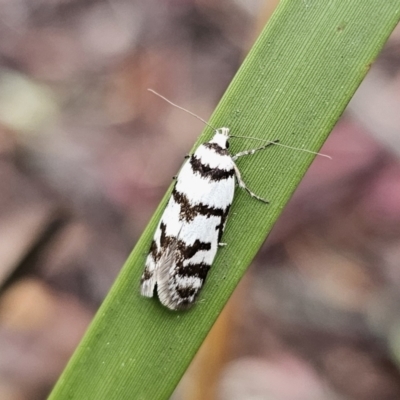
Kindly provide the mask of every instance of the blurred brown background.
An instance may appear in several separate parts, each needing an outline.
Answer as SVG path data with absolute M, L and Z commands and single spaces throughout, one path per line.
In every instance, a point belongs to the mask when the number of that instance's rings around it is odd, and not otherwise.
M 203 126 L 200 122 L 166 104 L 145 90 L 150 87 L 207 119 L 278 1 L 268 0 L 146 0 L 0 0 L 0 400 L 45 399 L 177 170 Z M 357 400 L 400 399 L 400 162 L 400 33 L 397 29 L 322 150 L 334 158 L 330 163 L 318 157 L 172 398 L 176 399 L 269 400 L 353 399 Z

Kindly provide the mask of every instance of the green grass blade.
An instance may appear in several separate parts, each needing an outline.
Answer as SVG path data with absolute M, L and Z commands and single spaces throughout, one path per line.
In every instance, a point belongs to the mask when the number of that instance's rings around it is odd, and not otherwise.
M 269 206 L 256 201 L 238 189 L 223 239 L 229 245 L 220 249 L 199 302 L 188 312 L 171 312 L 159 305 L 157 299 L 147 299 L 139 297 L 139 282 L 148 248 L 157 222 L 165 204 L 165 198 L 145 231 L 95 318 L 91 326 L 51 394 L 50 399 L 108 399 L 167 399 L 172 392 L 212 325 L 313 159 L 310 154 L 274 146 L 239 162 L 243 177 L 252 190 L 271 201 Z M 318 151 L 399 19 L 400 13 L 400 0 L 286 0 L 281 3 L 243 64 L 212 117 L 211 125 L 230 127 L 232 134 L 253 136 L 270 140 L 279 139 L 281 143 Z M 241 139 L 231 139 L 232 153 L 257 146 L 257 142 Z M 200 141 L 208 140 L 213 133 L 208 127 Z

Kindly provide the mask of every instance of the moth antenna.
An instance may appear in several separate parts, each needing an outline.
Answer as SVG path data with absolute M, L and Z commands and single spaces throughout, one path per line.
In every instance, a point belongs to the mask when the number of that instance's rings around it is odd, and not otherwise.
M 154 90 L 149 88 L 147 89 L 150 93 L 151 92 L 161 98 L 168 103 L 173 106 L 193 116 L 204 123 L 205 124 L 210 127 L 215 131 L 218 130 L 215 128 L 202 118 L 194 113 L 176 104 L 171 101 Z
M 230 135 L 230 137 L 243 138 L 251 139 L 254 140 L 261 141 L 265 143 L 273 144 L 279 146 L 294 150 L 301 151 L 317 155 L 328 158 L 328 159 L 332 160 L 332 157 L 328 155 L 322 153 L 316 152 L 310 150 L 294 147 L 271 141 L 266 141 L 262 139 L 251 137 L 246 136 Z

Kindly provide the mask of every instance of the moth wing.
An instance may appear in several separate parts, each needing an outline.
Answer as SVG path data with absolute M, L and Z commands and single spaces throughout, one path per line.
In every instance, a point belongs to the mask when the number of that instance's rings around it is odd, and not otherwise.
M 160 302 L 165 306 L 172 310 L 177 310 L 179 307 L 179 298 L 175 295 L 175 291 L 173 285 L 173 276 L 175 275 L 176 261 L 177 254 L 178 248 L 178 239 L 174 239 L 176 240 L 170 244 L 165 251 L 158 262 L 155 273 L 155 277 L 157 285 L 157 291 Z
M 170 232 L 166 233 L 167 224 L 175 226 L 179 233 L 182 228 L 182 223 L 179 219 L 179 214 L 180 210 L 177 206 L 173 198 L 171 197 L 165 209 L 155 233 L 145 265 L 144 271 L 141 278 L 140 287 L 140 292 L 143 297 L 153 297 L 156 284 L 158 292 L 158 272 L 159 268 L 165 266 L 165 262 L 171 251 L 170 244 L 167 245 L 166 237 L 171 238 L 172 236 Z

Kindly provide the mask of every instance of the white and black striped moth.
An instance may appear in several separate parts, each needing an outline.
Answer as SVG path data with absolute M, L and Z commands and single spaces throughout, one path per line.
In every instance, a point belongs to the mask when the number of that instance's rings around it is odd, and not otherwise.
M 239 186 L 247 190 L 249 194 L 262 201 L 267 202 L 252 193 L 246 186 L 242 180 L 238 169 L 234 161 L 238 156 L 252 153 L 256 150 L 240 153 L 232 158 L 228 151 L 229 128 L 222 128 L 217 130 L 212 139 L 208 142 L 203 144 L 191 155 L 183 166 L 177 178 L 173 192 L 159 223 L 146 261 L 146 265 L 141 281 L 141 295 L 152 298 L 156 285 L 159 299 L 162 304 L 173 310 L 185 309 L 190 307 L 194 302 L 206 278 L 217 252 L 235 191 L 235 177 Z
M 229 128 L 215 129 L 214 137 L 208 142 L 202 144 L 187 160 L 179 173 L 171 196 L 155 232 L 141 280 L 141 294 L 146 297 L 153 297 L 155 289 L 162 304 L 172 310 L 182 310 L 192 306 L 204 283 L 218 250 L 234 195 L 236 183 L 253 197 L 265 203 L 269 202 L 250 191 L 242 180 L 240 172 L 235 163 L 236 158 L 252 154 L 278 142 L 267 142 L 264 146 L 231 156 L 229 150 Z M 163 96 L 158 95 L 167 101 Z

